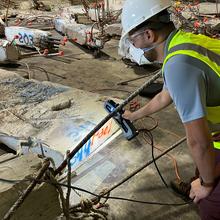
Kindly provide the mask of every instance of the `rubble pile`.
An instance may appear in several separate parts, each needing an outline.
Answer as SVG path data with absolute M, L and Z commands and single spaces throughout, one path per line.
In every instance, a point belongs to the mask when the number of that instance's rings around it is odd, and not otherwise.
M 13 8 L 17 8 L 19 4 L 21 1 L 21 0 L 20 1 L 12 0 L 11 1 L 5 0 L 1 0 L 0 5 L 0 9 L 3 9 L 8 7 Z
M 9 1 L 5 0 L 0 3 L 1 7 L 0 14 L 0 35 L 11 44 L 18 46 L 21 51 L 19 54 L 22 54 L 22 48 L 19 46 L 35 49 L 38 56 L 59 56 L 64 54 L 60 50 L 60 46 L 65 45 L 68 39 L 71 43 L 78 44 L 94 51 L 95 57 L 104 48 L 106 43 L 113 38 L 120 39 L 122 31 L 120 20 L 122 6 L 124 1 L 106 0 L 101 2 L 97 1 L 52 1 L 35 0 L 27 1 Z M 220 3 L 211 1 L 174 1 L 171 10 L 171 17 L 176 27 L 188 31 L 199 34 L 200 33 L 207 35 L 214 38 L 220 38 L 220 21 L 219 17 L 220 7 Z M 146 59 L 144 59 L 142 51 L 135 48 L 125 39 L 121 39 L 119 46 L 119 53 L 121 56 L 129 59 L 140 65 L 148 63 Z M 41 32 L 46 30 L 51 31 L 55 30 L 66 38 L 64 39 L 54 37 L 51 33 Z M 2 48 L 5 54 L 0 62 L 11 62 L 7 54 L 7 48 Z M 23 55 L 19 55 L 19 59 L 22 59 Z M 19 6 L 19 10 L 15 8 Z M 9 27 L 5 28 L 8 24 Z M 78 3 L 82 4 L 76 5 Z
M 220 10 L 220 3 L 216 3 L 216 1 L 211 1 L 214 3 L 206 2 L 192 1 L 193 2 L 185 1 L 175 1 L 173 2 L 173 6 L 171 9 L 171 18 L 177 28 L 180 28 L 186 31 L 189 31 L 198 34 L 202 34 L 215 38 L 220 38 L 220 26 L 219 28 L 220 20 L 219 16 Z

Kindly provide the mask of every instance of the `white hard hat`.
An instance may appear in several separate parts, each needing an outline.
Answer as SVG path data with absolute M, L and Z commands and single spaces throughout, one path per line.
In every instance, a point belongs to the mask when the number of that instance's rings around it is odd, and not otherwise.
M 121 20 L 122 21 L 123 35 L 122 37 L 125 37 L 132 30 L 139 25 L 152 17 L 167 8 L 171 6 L 171 1 L 169 0 L 126 0 L 123 6 Z

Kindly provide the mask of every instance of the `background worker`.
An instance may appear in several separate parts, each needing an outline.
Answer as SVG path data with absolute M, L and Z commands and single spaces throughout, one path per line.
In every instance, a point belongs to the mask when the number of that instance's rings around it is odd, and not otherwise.
M 209 220 L 220 219 L 220 147 L 218 141 L 214 147 L 211 131 L 220 131 L 220 41 L 205 36 L 188 33 L 175 29 L 173 22 L 170 21 L 167 10 L 171 5 L 170 0 L 126 0 L 123 7 L 122 14 L 122 25 L 124 33 L 123 38 L 127 37 L 134 46 L 143 50 L 145 56 L 149 61 L 163 63 L 163 68 L 164 86 L 163 90 L 144 106 L 135 112 L 125 111 L 123 117 L 133 121 L 156 112 L 164 108 L 173 102 L 175 105 L 184 126 L 187 138 L 187 142 L 189 149 L 201 177 L 196 179 L 191 183 L 190 198 L 199 205 L 201 220 Z M 219 136 L 214 134 L 217 141 Z

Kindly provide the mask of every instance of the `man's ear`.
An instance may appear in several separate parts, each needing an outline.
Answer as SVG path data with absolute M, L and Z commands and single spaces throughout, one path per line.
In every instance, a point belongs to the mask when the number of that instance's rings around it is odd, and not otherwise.
M 156 36 L 154 31 L 150 29 L 146 29 L 145 32 L 145 36 L 147 39 L 149 43 L 154 43 L 156 40 Z

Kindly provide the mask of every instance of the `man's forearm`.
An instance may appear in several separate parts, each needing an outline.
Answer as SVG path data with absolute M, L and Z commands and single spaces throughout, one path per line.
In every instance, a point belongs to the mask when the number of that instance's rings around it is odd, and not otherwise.
M 150 115 L 159 111 L 166 107 L 173 102 L 170 96 L 169 95 L 168 91 L 164 90 L 163 91 L 156 95 L 151 101 L 141 108 L 135 112 L 132 114 L 134 114 L 136 119 L 142 118 L 148 115 Z
M 204 182 L 209 183 L 215 182 L 214 181 L 216 177 L 215 166 L 215 155 L 213 149 L 213 148 L 211 145 L 208 147 L 201 146 L 197 145 L 193 146 L 189 146 L 194 160 L 201 176 Z
M 187 142 L 192 156 L 197 167 L 204 182 L 213 182 L 215 178 L 215 153 L 212 141 L 212 138 L 209 130 L 208 123 L 205 117 L 188 122 L 184 123 L 185 128 L 187 137 Z

